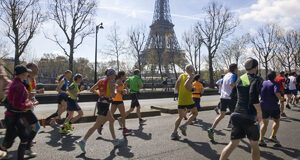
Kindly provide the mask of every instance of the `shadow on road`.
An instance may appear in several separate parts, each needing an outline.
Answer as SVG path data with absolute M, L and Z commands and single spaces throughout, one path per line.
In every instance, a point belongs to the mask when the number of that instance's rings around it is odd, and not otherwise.
M 204 156 L 208 159 L 219 159 L 220 154 L 217 154 L 217 151 L 212 149 L 210 146 L 210 144 L 206 142 L 194 142 L 187 139 L 183 139 L 185 140 L 179 140 L 179 142 L 185 143 L 187 144 L 193 149 L 200 154 Z
M 144 140 L 151 140 L 152 138 L 152 133 L 145 133 L 143 132 L 144 128 L 143 126 L 147 124 L 140 124 L 138 129 L 136 130 L 132 130 L 133 133 L 130 135 L 125 135 L 128 136 L 134 136 L 140 138 Z
M 47 133 L 51 135 L 45 137 L 50 139 L 51 140 L 45 143 L 53 147 L 59 147 L 61 144 L 61 142 L 59 142 L 61 138 L 61 136 L 59 132 L 59 128 L 55 127 L 52 127 L 54 128 L 50 131 L 48 132 L 42 131 L 38 133 L 41 134 Z
M 134 153 L 131 152 L 131 146 L 128 146 L 128 141 L 126 137 L 124 137 L 124 141 L 125 140 L 119 147 L 114 147 L 114 148 L 110 153 L 110 155 L 106 158 L 104 159 L 107 160 L 111 160 L 115 158 L 116 156 L 123 157 L 127 159 L 132 158 L 134 157 Z M 115 152 L 118 151 L 117 153 Z
M 61 140 L 61 148 L 60 148 L 57 150 L 64 151 L 72 151 L 76 149 L 75 142 L 76 140 L 80 139 L 81 136 L 64 135 L 63 135 L 62 139 Z
M 200 119 L 198 119 L 194 122 L 193 122 L 192 126 L 201 127 L 203 131 L 207 131 L 211 126 L 211 124 L 203 121 Z M 220 130 L 214 130 L 215 134 L 218 135 L 222 136 L 226 136 L 227 135 Z
M 76 156 L 76 158 L 80 158 L 84 160 L 101 160 L 99 159 L 94 159 L 86 157 L 85 153 L 81 153 L 80 155 Z

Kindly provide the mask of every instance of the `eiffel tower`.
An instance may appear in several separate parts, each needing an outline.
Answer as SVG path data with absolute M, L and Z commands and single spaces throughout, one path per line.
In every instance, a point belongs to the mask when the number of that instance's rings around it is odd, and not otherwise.
M 181 63 L 186 62 L 185 56 L 183 51 L 181 50 L 174 31 L 174 24 L 172 23 L 169 4 L 169 0 L 156 0 L 152 24 L 151 24 L 150 28 L 150 32 L 144 49 L 142 59 L 143 57 L 142 63 L 147 64 L 158 66 L 161 74 L 161 78 L 163 78 L 162 72 L 163 68 L 165 70 L 165 74 L 169 75 L 169 70 L 170 66 L 173 70 L 177 78 L 176 68 L 175 70 L 175 64 L 178 65 Z

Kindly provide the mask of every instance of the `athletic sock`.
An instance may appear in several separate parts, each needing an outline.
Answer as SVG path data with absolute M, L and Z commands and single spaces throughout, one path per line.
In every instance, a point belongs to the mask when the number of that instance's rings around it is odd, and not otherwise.
M 24 158 L 24 156 L 27 144 L 21 144 L 20 142 L 17 153 L 18 157 L 18 160 L 23 160 Z
M 274 132 L 273 130 L 271 136 L 274 137 L 276 136 Z
M 261 141 L 265 139 L 264 138 L 263 136 L 260 136 L 260 139 Z

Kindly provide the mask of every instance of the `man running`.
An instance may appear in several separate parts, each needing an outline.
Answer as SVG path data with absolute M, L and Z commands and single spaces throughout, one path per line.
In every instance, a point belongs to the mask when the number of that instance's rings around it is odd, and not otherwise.
M 223 79 L 225 75 L 222 74 L 221 76 L 221 80 L 220 78 L 216 83 L 218 89 L 218 93 L 221 95 L 222 86 L 223 80 Z M 219 116 L 220 103 L 219 101 L 217 108 L 216 106 L 215 109 L 214 109 L 217 115 L 218 114 Z
M 296 100 L 298 91 L 296 86 L 297 82 L 296 76 L 297 76 L 296 72 L 293 72 L 289 78 L 290 80 L 289 89 L 292 96 L 291 99 L 291 104 L 295 105 L 296 104 Z
M 290 89 L 289 91 L 290 79 L 289 80 L 290 73 L 285 73 L 285 82 L 286 86 L 285 84 L 285 89 L 284 89 L 286 97 L 287 97 L 286 104 L 286 108 L 291 109 L 290 105 L 289 104 L 291 100 L 292 95 L 291 94 Z
M 78 104 L 78 96 L 80 92 L 84 89 L 84 85 L 79 88 L 79 86 L 83 79 L 81 74 L 76 74 L 73 79 L 73 81 L 70 86 L 69 85 L 68 92 L 69 96 L 67 102 L 67 118 L 66 118 L 62 128 L 61 128 L 59 132 L 62 133 L 69 133 L 69 130 L 73 131 L 74 127 L 71 125 L 80 119 L 83 115 L 83 112 Z M 78 114 L 78 115 L 73 118 L 75 110 Z
M 186 73 L 180 75 L 180 76 L 176 82 L 175 87 L 179 92 L 178 105 L 178 110 L 179 116 L 175 122 L 175 127 L 171 135 L 171 140 L 176 140 L 180 139 L 180 137 L 177 132 L 178 128 L 179 128 L 184 136 L 186 136 L 187 125 L 188 125 L 197 117 L 198 113 L 197 109 L 194 103 L 192 96 L 193 88 L 192 89 L 192 84 L 194 77 L 194 69 L 193 65 L 188 65 L 185 67 Z M 180 124 L 185 115 L 186 111 L 186 110 L 191 112 L 192 113 L 184 124 L 180 126 Z
M 114 69 L 109 69 L 105 71 L 106 78 L 100 80 L 89 90 L 93 93 L 98 94 L 95 89 L 99 89 L 99 97 L 97 103 L 98 111 L 98 115 L 95 124 L 89 129 L 85 135 L 82 140 L 76 142 L 80 147 L 83 153 L 86 153 L 85 147 L 88 139 L 98 128 L 107 121 L 109 121 L 109 127 L 113 140 L 113 146 L 117 146 L 125 140 L 123 139 L 117 139 L 115 135 L 114 124 L 114 119 L 112 114 L 109 108 L 111 101 L 111 99 L 115 97 L 115 86 L 113 81 L 114 81 L 116 77 L 116 73 Z
M 194 90 L 192 94 L 193 99 L 197 108 L 198 113 L 199 112 L 201 107 L 200 106 L 201 98 L 202 94 L 203 96 L 204 90 L 202 83 L 200 81 L 200 76 L 199 74 L 194 77 L 194 81 L 192 85 L 193 86 L 193 90 Z
M 263 82 L 261 92 L 261 96 L 260 105 L 262 110 L 263 120 L 262 127 L 261 125 L 260 132 L 260 141 L 259 145 L 262 146 L 267 146 L 267 145 L 264 140 L 264 136 L 267 130 L 268 124 L 269 124 L 269 120 L 270 116 L 273 119 L 274 123 L 272 129 L 272 134 L 270 138 L 271 140 L 277 144 L 281 143 L 277 140 L 276 135 L 277 132 L 279 127 L 280 117 L 280 109 L 278 104 L 278 100 L 280 100 L 280 102 L 284 102 L 284 98 L 281 96 L 280 85 L 276 82 L 274 80 L 276 76 L 276 72 L 272 71 L 267 75 L 268 79 L 268 80 Z
M 286 83 L 285 85 L 285 80 L 284 76 L 285 72 L 283 71 L 281 71 L 279 75 L 275 78 L 275 82 L 276 82 L 278 83 L 280 87 L 280 91 L 281 97 L 285 98 L 284 97 L 284 90 Z M 280 112 L 282 117 L 286 117 L 286 115 L 284 111 L 284 101 L 280 101 Z
M 262 79 L 257 76 L 258 68 L 258 61 L 249 57 L 244 64 L 247 73 L 241 76 L 239 80 L 236 83 L 236 88 L 237 92 L 232 94 L 237 94 L 237 104 L 234 113 L 232 113 L 231 118 L 233 126 L 231 133 L 231 141 L 223 150 L 220 157 L 220 160 L 227 160 L 232 152 L 238 145 L 241 139 L 246 137 L 250 140 L 251 152 L 253 160 L 260 160 L 260 152 L 258 143 L 259 137 L 259 128 L 258 126 L 262 119 L 262 113 L 259 102 L 259 95 L 261 88 Z
M 136 106 L 136 113 L 139 120 L 139 124 L 142 124 L 146 122 L 147 121 L 143 119 L 142 120 L 140 111 L 141 107 L 138 98 L 139 94 L 139 90 L 144 87 L 143 86 L 143 85 L 140 73 L 140 70 L 136 69 L 135 71 L 134 69 L 134 76 L 131 77 L 126 80 L 125 85 L 125 86 L 129 85 L 130 93 L 129 92 L 131 99 L 131 105 L 130 109 L 125 112 L 125 117 L 127 117 L 134 109 Z
M 65 73 L 59 76 L 58 75 L 57 81 L 58 79 L 59 83 L 56 89 L 56 90 L 58 93 L 58 107 L 57 111 L 45 119 L 42 120 L 42 124 L 45 128 L 47 121 L 51 120 L 50 124 L 51 126 L 55 126 L 57 125 L 56 120 L 57 118 L 61 118 L 61 114 L 66 111 L 67 107 L 67 104 L 68 94 L 67 92 L 69 81 L 71 79 L 72 75 L 72 71 L 69 70 L 65 71 Z
M 208 135 L 211 140 L 214 141 L 214 130 L 220 121 L 225 117 L 227 108 L 229 108 L 231 114 L 234 110 L 235 105 L 231 99 L 231 96 L 232 90 L 235 85 L 236 79 L 237 81 L 237 76 L 238 68 L 237 64 L 231 64 L 229 67 L 229 72 L 224 76 L 223 81 L 221 93 L 220 106 L 221 113 L 215 120 L 211 128 L 208 129 Z M 229 120 L 228 128 L 232 128 L 232 125 L 230 121 Z

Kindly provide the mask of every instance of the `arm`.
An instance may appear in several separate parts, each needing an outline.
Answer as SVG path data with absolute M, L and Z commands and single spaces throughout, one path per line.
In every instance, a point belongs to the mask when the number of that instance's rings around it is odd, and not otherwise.
M 178 92 L 179 90 L 180 83 L 181 79 L 181 75 L 177 80 L 175 84 L 175 88 Z
M 93 94 L 98 94 L 96 91 L 97 88 L 98 90 L 98 84 L 100 81 L 100 80 L 90 88 L 90 92 L 95 93 Z
M 73 85 L 72 85 L 68 88 L 68 92 L 73 95 L 77 97 L 78 95 L 78 93 L 73 91 L 73 90 L 75 86 Z
M 194 76 L 194 74 L 190 74 L 192 75 L 189 75 L 188 79 L 185 81 L 184 86 L 187 90 L 192 91 L 192 83 Z
M 138 85 L 141 90 L 143 88 L 143 84 L 141 79 L 140 78 L 138 82 L 139 84 Z
M 259 103 L 257 104 L 253 104 L 257 112 L 257 115 L 255 119 L 256 122 L 253 124 L 258 125 L 259 125 L 262 119 L 262 113 L 261 108 Z
M 27 97 L 25 96 L 24 98 L 24 95 L 27 95 L 26 93 L 26 89 L 21 85 L 17 85 L 12 88 L 13 94 L 10 100 L 10 102 L 12 105 L 13 106 L 19 110 L 25 110 L 26 108 L 30 108 L 32 105 L 32 103 L 27 103 Z
M 115 90 L 115 86 L 113 82 L 113 81 L 110 80 L 109 83 L 110 90 L 112 98 L 114 98 L 116 95 Z
M 231 77 L 230 82 L 230 86 L 233 87 L 235 86 L 235 82 L 237 81 L 237 75 L 235 74 L 234 73 Z
M 57 87 L 56 90 L 56 91 L 60 93 L 67 94 L 67 92 L 66 92 L 62 90 L 61 89 L 62 87 L 65 83 L 65 81 L 60 81 L 60 82 Z

